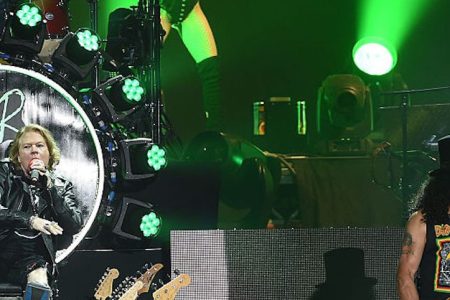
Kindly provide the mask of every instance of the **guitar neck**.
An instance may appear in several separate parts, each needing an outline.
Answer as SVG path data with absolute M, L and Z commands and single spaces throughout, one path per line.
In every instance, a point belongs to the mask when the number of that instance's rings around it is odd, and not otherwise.
M 153 280 L 157 272 L 163 268 L 163 264 L 157 263 L 150 268 L 136 280 L 143 282 L 143 287 L 138 291 L 138 295 L 140 295 L 149 291 L 151 283 Z
M 187 286 L 190 284 L 191 280 L 190 276 L 187 274 L 181 274 L 168 283 L 163 286 L 159 289 L 153 293 L 153 298 L 156 300 L 174 300 L 178 292 L 181 287 Z
M 117 269 L 113 268 L 114 269 L 107 269 L 100 282 L 98 287 L 95 292 L 94 297 L 97 300 L 105 300 L 112 295 L 112 288 L 114 279 L 118 278 L 119 274 L 119 272 Z

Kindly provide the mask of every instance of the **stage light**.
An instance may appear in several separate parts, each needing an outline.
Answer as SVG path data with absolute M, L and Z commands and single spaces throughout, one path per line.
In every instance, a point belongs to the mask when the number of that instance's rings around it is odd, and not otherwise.
M 122 89 L 122 90 L 125 94 L 127 99 L 131 101 L 136 101 L 136 102 L 141 100 L 144 93 L 144 90 L 142 86 L 140 86 L 140 82 L 137 79 L 127 78 L 124 83 Z
M 157 216 L 155 212 L 150 212 L 150 213 L 143 216 L 141 220 L 140 229 L 145 237 L 155 236 L 158 234 L 161 227 L 161 217 Z
M 116 213 L 112 228 L 112 232 L 117 235 L 127 239 L 139 241 L 145 238 L 153 237 L 157 236 L 160 231 L 162 223 L 161 219 L 154 210 L 152 204 L 131 198 L 125 196 L 122 200 L 121 204 Z
M 364 147 L 364 139 L 373 129 L 373 108 L 369 89 L 360 77 L 350 74 L 340 74 L 329 76 L 324 80 L 319 90 L 316 106 L 317 120 L 316 127 L 317 125 L 317 136 L 309 142 L 315 150 L 328 154 L 334 153 L 339 154 L 361 154 L 365 151 Z
M 129 115 L 137 109 L 143 101 L 145 95 L 145 91 L 141 83 L 135 78 L 131 76 L 125 77 L 120 75 L 110 79 L 97 87 L 94 91 L 94 98 L 102 108 L 108 112 L 107 117 L 109 121 L 114 122 L 120 121 Z
M 33 5 L 25 4 L 23 4 L 16 13 L 17 18 L 18 17 L 21 24 L 31 27 L 35 27 L 38 23 L 42 21 L 42 16 L 40 11 L 38 7 Z
M 356 66 L 362 71 L 370 75 L 383 75 L 391 71 L 395 66 L 397 62 L 397 53 L 394 47 L 393 47 L 387 42 L 379 38 L 371 37 L 367 37 L 358 41 L 353 48 L 353 59 Z
M 327 77 L 319 90 L 318 109 L 318 127 L 320 132 L 321 126 L 324 122 L 329 122 L 333 127 L 344 128 L 352 126 L 364 120 L 367 106 L 370 101 L 369 91 L 362 79 L 356 75 L 346 74 L 340 74 L 338 75 L 332 75 Z
M 160 149 L 158 145 L 152 145 L 152 146 L 147 152 L 147 159 L 148 157 L 147 163 L 149 166 L 153 168 L 157 171 L 159 170 L 167 164 L 166 155 L 166 154 L 165 150 L 161 148 Z
M 109 56 L 113 58 L 115 62 L 115 66 L 106 63 L 103 68 L 109 71 L 122 71 L 124 66 L 138 66 L 148 63 L 151 43 L 151 29 L 149 20 L 140 17 L 136 11 L 126 8 L 120 8 L 115 10 L 109 15 L 107 41 L 105 51 Z
M 96 34 L 89 30 L 81 30 L 76 33 L 79 45 L 83 48 L 88 51 L 97 51 L 99 48 L 99 38 Z
M 15 52 L 34 55 L 40 52 L 44 42 L 45 34 L 45 27 L 41 10 L 36 5 L 29 3 L 21 4 L 14 12 L 7 14 L 7 18 L 3 32 L 1 46 L 4 50 Z
M 150 178 L 167 165 L 167 160 L 165 156 L 165 150 L 154 144 L 152 140 L 147 138 L 137 138 L 120 141 L 120 147 L 122 155 L 122 175 L 125 180 L 136 180 Z
M 74 33 L 71 32 L 66 35 L 52 56 L 52 63 L 66 70 L 70 76 L 77 80 L 83 80 L 91 72 L 93 68 L 98 62 L 100 54 L 98 50 L 100 46 L 100 39 L 96 33 L 89 29 L 81 28 Z

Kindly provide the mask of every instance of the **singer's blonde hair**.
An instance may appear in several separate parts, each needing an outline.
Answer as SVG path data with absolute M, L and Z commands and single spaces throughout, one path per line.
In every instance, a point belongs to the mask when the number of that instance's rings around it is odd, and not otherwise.
M 30 124 L 23 127 L 17 134 L 15 138 L 11 144 L 9 152 L 9 157 L 16 167 L 20 167 L 20 163 L 18 159 L 20 143 L 20 139 L 25 133 L 30 132 L 35 132 L 40 134 L 44 139 L 46 143 L 49 153 L 49 162 L 48 169 L 51 170 L 59 163 L 61 155 L 60 154 L 60 150 L 56 143 L 55 139 L 49 130 L 39 125 L 35 124 Z

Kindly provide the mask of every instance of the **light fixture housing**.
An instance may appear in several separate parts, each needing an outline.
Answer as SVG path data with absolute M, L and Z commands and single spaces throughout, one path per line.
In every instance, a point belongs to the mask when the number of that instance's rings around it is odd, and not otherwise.
M 167 160 L 165 156 L 165 151 L 154 143 L 151 139 L 145 138 L 138 138 L 134 139 L 128 139 L 120 141 L 120 147 L 122 155 L 122 176 L 124 180 L 138 180 L 150 178 L 167 165 Z
M 111 122 L 117 122 L 123 120 L 142 106 L 145 99 L 145 90 L 140 82 L 135 77 L 131 76 L 126 77 L 119 75 L 108 80 L 94 89 L 94 99 L 96 102 L 107 114 L 106 118 Z
M 45 24 L 43 19 L 42 12 L 39 7 L 31 3 L 25 3 L 18 6 L 16 10 L 11 12 L 6 15 L 6 20 L 1 40 L 0 47 L 11 54 L 19 53 L 27 55 L 36 55 L 41 51 L 46 34 Z
M 112 228 L 112 233 L 126 239 L 137 241 L 141 241 L 148 238 L 157 236 L 160 231 L 162 223 L 160 218 L 154 210 L 152 204 L 128 197 L 124 197 L 121 202 L 119 209 L 117 210 L 115 219 Z
M 52 55 L 52 61 L 54 65 L 61 67 L 66 70 L 68 74 L 76 80 L 81 80 L 86 78 L 98 62 L 101 53 L 98 50 L 100 46 L 100 39 L 96 33 L 89 29 L 85 28 L 80 28 L 74 33 L 70 32 L 64 37 L 59 46 Z

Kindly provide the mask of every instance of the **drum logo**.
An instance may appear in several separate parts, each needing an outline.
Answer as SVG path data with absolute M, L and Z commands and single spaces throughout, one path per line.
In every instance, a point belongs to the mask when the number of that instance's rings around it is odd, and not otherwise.
M 0 109 L 1 113 L 0 128 L 0 141 L 4 141 L 5 129 L 7 128 L 15 132 L 18 132 L 18 128 L 16 128 L 7 122 L 20 113 L 24 105 L 25 99 L 25 95 L 21 90 L 17 89 L 12 90 L 7 92 L 0 98 Z M 8 105 L 11 97 L 17 98 L 21 101 L 18 107 L 12 111 L 8 110 Z

